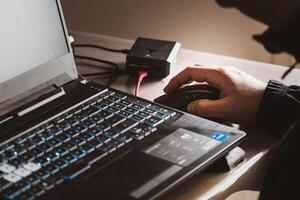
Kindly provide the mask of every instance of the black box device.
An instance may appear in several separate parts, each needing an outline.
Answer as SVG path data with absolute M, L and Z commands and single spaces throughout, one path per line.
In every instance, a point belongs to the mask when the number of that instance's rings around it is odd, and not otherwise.
M 138 37 L 127 56 L 126 63 L 126 71 L 131 74 L 136 74 L 140 71 L 147 71 L 150 77 L 157 78 L 163 78 L 169 75 L 171 67 L 176 61 L 177 56 L 181 47 L 180 43 L 172 41 L 167 41 L 152 39 Z

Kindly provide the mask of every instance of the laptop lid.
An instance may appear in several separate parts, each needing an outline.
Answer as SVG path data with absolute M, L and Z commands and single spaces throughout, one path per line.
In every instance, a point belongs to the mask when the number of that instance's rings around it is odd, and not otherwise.
M 68 39 L 68 35 L 61 7 L 59 0 L 27 0 L 25 1 L 13 0 L 0 1 L 0 22 L 1 26 L 0 41 L 0 96 L 0 109 L 36 92 L 54 84 L 59 86 L 77 78 L 77 72 L 71 48 Z

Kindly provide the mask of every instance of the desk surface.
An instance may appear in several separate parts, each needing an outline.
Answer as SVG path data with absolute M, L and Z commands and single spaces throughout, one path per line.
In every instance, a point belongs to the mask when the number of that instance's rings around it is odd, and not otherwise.
M 276 139 L 269 134 L 260 132 L 250 128 L 244 128 L 248 134 L 246 138 L 240 146 L 246 151 L 246 161 L 241 164 L 229 172 L 216 171 L 208 169 L 194 176 L 163 197 L 163 199 L 188 199 L 192 200 L 216 199 L 223 199 L 233 192 L 244 189 L 249 189 L 258 190 L 261 183 L 266 165 L 269 159 L 268 152 L 276 143 Z M 280 80 L 281 76 L 287 68 L 280 66 L 252 61 L 207 53 L 194 51 L 183 49 L 180 53 L 176 66 L 168 77 L 159 81 L 146 80 L 141 86 L 140 96 L 147 99 L 152 100 L 163 94 L 162 88 L 166 85 L 173 76 L 182 70 L 187 66 L 191 66 L 195 64 L 201 64 L 221 66 L 232 66 L 240 69 L 265 82 L 271 79 L 275 79 Z M 117 49 L 130 48 L 133 41 L 103 36 L 74 32 L 72 34 L 78 43 L 90 43 L 99 44 Z M 75 51 L 79 55 L 87 55 L 112 61 L 117 63 L 124 68 L 125 56 L 93 49 L 79 49 Z M 129 93 L 133 93 L 135 85 L 135 78 L 127 76 L 121 76 L 113 83 L 112 87 L 116 88 Z M 300 69 L 295 69 L 283 82 L 287 84 L 296 84 L 300 85 Z M 78 67 L 80 73 L 94 72 L 100 69 L 81 64 Z M 94 81 L 105 84 L 107 80 L 103 78 L 93 78 Z

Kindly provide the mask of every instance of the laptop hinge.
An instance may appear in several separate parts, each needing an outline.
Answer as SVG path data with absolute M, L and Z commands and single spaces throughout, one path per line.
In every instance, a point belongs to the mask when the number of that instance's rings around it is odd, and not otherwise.
M 21 117 L 41 107 L 56 99 L 57 99 L 62 96 L 66 94 L 63 88 L 61 87 L 57 90 L 55 90 L 54 94 L 53 94 L 50 96 L 31 106 L 25 109 L 18 112 L 17 115 L 19 117 Z

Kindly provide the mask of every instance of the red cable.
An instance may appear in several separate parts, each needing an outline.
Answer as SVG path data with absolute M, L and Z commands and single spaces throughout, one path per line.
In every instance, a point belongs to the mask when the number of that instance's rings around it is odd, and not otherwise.
M 138 76 L 136 84 L 135 92 L 135 96 L 138 96 L 139 94 L 139 92 L 140 86 L 144 78 L 146 78 L 148 76 L 148 72 L 144 71 L 139 71 L 138 74 Z

